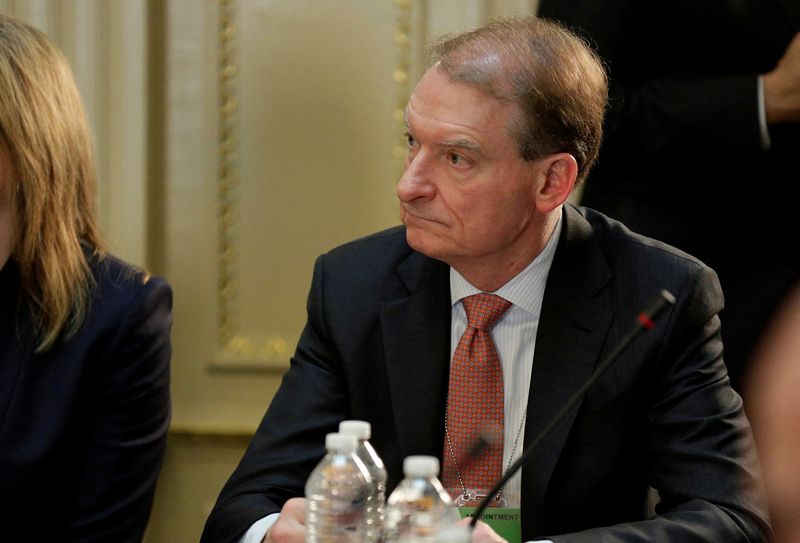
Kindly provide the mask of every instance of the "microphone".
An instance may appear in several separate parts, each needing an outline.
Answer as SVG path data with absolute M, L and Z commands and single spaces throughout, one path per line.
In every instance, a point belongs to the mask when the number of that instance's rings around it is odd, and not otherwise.
M 613 351 L 603 358 L 589 378 L 562 407 L 559 411 L 541 431 L 530 442 L 516 461 L 508 468 L 506 472 L 489 492 L 474 513 L 470 523 L 470 528 L 473 529 L 489 504 L 501 490 L 506 483 L 522 466 L 532 454 L 532 453 L 564 417 L 580 400 L 597 379 L 603 374 L 633 340 L 642 332 L 654 328 L 656 319 L 669 307 L 675 303 L 675 298 L 669 291 L 662 289 L 657 298 L 651 303 L 649 307 L 638 314 L 634 328 L 626 335 Z

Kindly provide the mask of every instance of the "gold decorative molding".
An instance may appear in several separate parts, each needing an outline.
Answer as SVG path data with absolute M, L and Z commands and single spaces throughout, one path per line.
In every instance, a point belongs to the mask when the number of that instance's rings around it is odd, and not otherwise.
M 229 338 L 227 342 L 209 366 L 210 371 L 234 373 L 283 373 L 286 369 L 295 342 L 291 342 L 283 337 L 274 335 L 263 339 L 249 338 L 239 333 Z
M 236 59 L 238 30 L 236 24 L 237 0 L 218 0 L 217 41 L 218 67 L 217 80 L 218 90 L 217 113 L 218 130 L 217 211 L 217 353 L 209 367 L 212 371 L 231 372 L 281 372 L 286 369 L 291 351 L 289 339 L 273 334 L 264 339 L 248 337 L 240 332 L 236 312 L 238 289 L 236 271 L 237 258 L 236 243 L 238 179 L 237 175 L 238 127 L 239 104 L 237 87 L 239 71 L 239 66 Z
M 235 261 L 235 234 L 236 212 L 235 192 L 237 183 L 235 153 L 237 145 L 236 136 L 236 117 L 238 106 L 235 86 L 237 81 L 238 69 L 235 59 L 234 41 L 237 31 L 235 23 L 235 0 L 218 0 L 218 7 L 218 143 L 217 202 L 217 307 L 218 311 L 217 324 L 217 342 L 225 351 L 236 334 L 237 325 L 234 313 L 234 308 L 237 292 L 234 273 Z
M 217 318 L 216 323 L 216 350 L 208 367 L 211 371 L 234 373 L 281 373 L 286 370 L 297 338 L 277 334 L 270 330 L 254 333 L 247 323 L 240 323 L 239 297 L 243 288 L 237 269 L 239 262 L 239 199 L 242 191 L 238 171 L 240 147 L 240 69 L 239 48 L 243 39 L 237 26 L 237 15 L 242 7 L 239 0 L 217 0 L 216 42 L 217 54 L 217 149 L 216 196 L 217 200 L 216 259 L 217 276 L 216 293 Z M 409 96 L 412 77 L 412 14 L 415 0 L 389 0 L 394 3 L 395 17 L 392 37 L 395 49 L 395 62 L 392 74 L 395 95 L 390 120 L 397 129 L 397 137 L 392 146 L 392 155 L 397 162 L 397 173 L 402 172 L 406 153 L 404 111 Z
M 396 50 L 396 61 L 392 76 L 395 87 L 395 106 L 392 113 L 394 121 L 399 128 L 397 141 L 393 147 L 392 154 L 395 159 L 401 162 L 401 171 L 407 151 L 407 146 L 405 138 L 406 127 L 405 129 L 404 111 L 409 97 L 411 76 L 411 60 L 412 0 L 394 0 L 396 11 L 395 26 L 393 32 L 393 40 Z

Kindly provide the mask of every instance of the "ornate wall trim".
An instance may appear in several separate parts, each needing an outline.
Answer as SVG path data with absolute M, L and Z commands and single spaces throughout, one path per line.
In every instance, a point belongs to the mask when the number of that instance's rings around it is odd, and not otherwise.
M 208 368 L 212 372 L 233 373 L 282 373 L 287 367 L 297 339 L 267 332 L 263 339 L 256 339 L 243 332 L 238 312 L 238 297 L 241 291 L 237 270 L 238 260 L 237 250 L 239 215 L 240 180 L 238 174 L 240 93 L 239 83 L 240 67 L 238 58 L 241 35 L 236 23 L 240 0 L 216 0 L 217 106 L 216 114 L 217 130 L 216 215 L 216 267 L 217 271 L 216 292 L 216 351 Z M 401 173 L 406 150 L 404 135 L 405 131 L 403 115 L 413 77 L 414 38 L 412 34 L 414 0 L 389 0 L 396 5 L 396 16 L 392 34 L 396 62 L 392 75 L 395 92 L 395 106 L 391 114 L 397 129 L 398 138 L 391 153 L 397 161 L 397 172 Z
M 237 45 L 238 29 L 236 24 L 237 0 L 218 0 L 217 29 L 217 84 L 218 88 L 217 113 L 218 132 L 217 205 L 217 339 L 218 351 L 210 366 L 211 371 L 240 373 L 245 372 L 268 373 L 285 371 L 292 350 L 289 340 L 278 335 L 269 335 L 266 340 L 258 342 L 241 333 L 236 311 L 239 292 L 236 273 L 237 257 L 237 204 L 239 179 L 237 175 L 238 127 L 239 104 L 237 87 L 239 70 L 237 59 Z
M 238 106 L 235 87 L 238 69 L 235 59 L 234 42 L 237 30 L 234 19 L 236 6 L 234 0 L 219 0 L 218 5 L 218 107 L 217 111 L 218 133 L 217 206 L 217 342 L 223 349 L 227 349 L 235 338 L 237 327 L 234 309 L 236 296 L 235 269 L 235 214 L 236 210 L 235 191 L 237 183 L 235 153 L 237 144 L 236 137 L 236 117 Z
M 404 116 L 405 107 L 409 97 L 412 77 L 412 0 L 394 0 L 397 12 L 393 34 L 393 40 L 396 51 L 396 64 L 392 75 L 395 86 L 395 107 L 393 111 L 393 120 L 398 126 L 398 138 L 392 150 L 392 155 L 399 163 L 398 168 L 401 173 L 407 151 L 405 135 L 406 130 Z

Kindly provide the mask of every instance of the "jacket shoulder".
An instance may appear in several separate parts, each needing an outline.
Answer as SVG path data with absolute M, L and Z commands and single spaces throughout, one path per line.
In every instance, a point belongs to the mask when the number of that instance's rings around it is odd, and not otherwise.
M 171 286 L 164 278 L 152 275 L 144 269 L 123 260 L 111 254 L 89 255 L 89 264 L 93 280 L 92 291 L 92 306 L 89 311 L 96 315 L 103 315 L 113 319 L 112 315 L 128 313 L 132 308 L 139 307 L 146 311 L 153 307 L 166 303 L 171 309 L 172 295 Z
M 567 242 L 565 248 L 569 256 L 567 269 L 577 283 L 588 285 L 587 293 L 590 297 L 603 292 L 620 302 L 622 306 L 646 303 L 658 290 L 665 289 L 676 295 L 686 290 L 695 291 L 698 286 L 703 285 L 699 291 L 714 309 L 720 310 L 724 299 L 716 272 L 697 258 L 675 247 L 632 231 L 622 223 L 590 208 L 570 206 L 567 211 Z
M 364 260 L 374 259 L 385 260 L 393 256 L 404 257 L 413 252 L 406 240 L 406 232 L 404 226 L 396 226 L 349 242 L 331 249 L 325 256 L 331 259 L 347 259 L 355 257 Z
M 653 262 L 653 266 L 669 264 L 689 270 L 694 270 L 707 267 L 702 261 L 678 248 L 653 238 L 634 232 L 621 222 L 605 215 L 593 209 L 579 206 L 578 211 L 588 223 L 610 261 L 622 265 L 641 265 L 641 259 Z

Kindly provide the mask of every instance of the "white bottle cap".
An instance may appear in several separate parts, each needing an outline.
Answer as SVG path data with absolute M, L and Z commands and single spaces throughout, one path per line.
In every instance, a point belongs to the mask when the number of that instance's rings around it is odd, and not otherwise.
M 472 534 L 470 528 L 467 526 L 456 524 L 455 524 L 442 527 L 436 535 L 436 539 L 437 543 L 470 543 Z
M 409 456 L 404 459 L 403 468 L 404 474 L 407 476 L 418 477 L 435 477 L 439 475 L 439 459 L 433 456 L 415 455 L 417 456 Z
M 340 453 L 351 453 L 356 450 L 358 441 L 355 436 L 338 433 L 330 433 L 326 435 L 325 445 L 327 450 L 330 451 Z
M 339 423 L 339 432 L 342 433 L 355 436 L 357 439 L 364 440 L 370 439 L 371 435 L 371 426 L 369 422 L 358 420 L 346 420 Z

